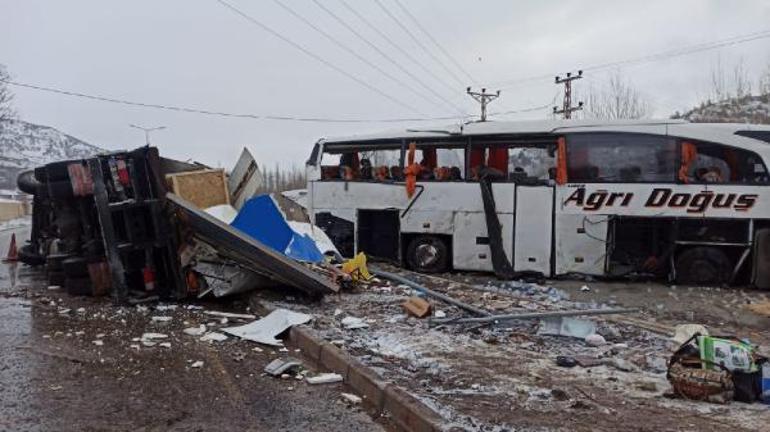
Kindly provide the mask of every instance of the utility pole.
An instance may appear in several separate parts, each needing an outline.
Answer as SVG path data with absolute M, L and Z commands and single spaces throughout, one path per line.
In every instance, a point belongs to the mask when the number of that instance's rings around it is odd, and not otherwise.
M 562 109 L 560 110 L 556 107 L 553 108 L 553 115 L 563 114 L 563 119 L 571 119 L 573 110 L 574 111 L 582 110 L 583 106 L 583 102 L 579 102 L 576 107 L 572 107 L 572 97 L 571 93 L 572 89 L 572 81 L 578 79 L 582 78 L 583 71 L 579 70 L 577 75 L 573 75 L 569 71 L 564 79 L 559 76 L 555 76 L 555 84 L 564 84 L 564 99 Z
M 162 130 L 166 128 L 165 126 L 161 126 L 149 128 L 144 127 L 135 125 L 133 124 L 129 124 L 130 127 L 142 130 L 145 134 L 145 139 L 147 147 L 148 146 L 150 146 L 150 132 L 156 131 L 158 130 Z
M 501 95 L 499 90 L 494 94 L 490 93 L 486 93 L 486 88 L 482 88 L 480 93 L 471 91 L 471 87 L 467 87 L 466 92 L 481 105 L 481 121 L 483 122 L 487 120 L 487 105 L 491 102 L 496 99 Z

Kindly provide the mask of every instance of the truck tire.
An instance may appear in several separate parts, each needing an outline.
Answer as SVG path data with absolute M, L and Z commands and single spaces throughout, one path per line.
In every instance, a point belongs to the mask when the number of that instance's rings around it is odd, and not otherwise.
M 69 258 L 71 258 L 71 254 L 49 254 L 46 258 L 46 269 L 49 271 L 63 271 L 63 261 Z
M 91 281 L 89 277 L 73 278 L 67 277 L 64 282 L 64 286 L 69 294 L 75 296 L 90 296 L 93 294 L 93 290 Z
M 23 263 L 27 265 L 33 266 L 37 266 L 46 264 L 46 259 L 35 251 L 31 244 L 24 244 L 19 250 L 19 260 Z
M 713 247 L 699 247 L 701 246 L 688 249 L 682 252 L 677 256 L 676 263 L 676 279 L 678 283 L 686 285 L 707 286 L 717 286 L 725 284 L 729 281 L 733 269 L 732 264 L 730 259 L 721 249 Z
M 49 181 L 47 184 L 48 189 L 48 193 L 51 198 L 55 200 L 65 200 L 74 197 L 74 194 L 71 183 L 67 180 L 68 181 Z
M 84 258 L 76 257 L 66 259 L 62 263 L 62 268 L 65 275 L 69 278 L 74 278 L 85 277 L 89 276 L 88 269 L 87 260 Z
M 49 271 L 47 274 L 48 284 L 52 286 L 63 286 L 65 282 L 65 274 L 61 271 Z
M 407 262 L 410 268 L 416 271 L 426 273 L 439 273 L 447 270 L 449 261 L 449 248 L 444 240 L 436 236 L 422 235 L 416 237 L 409 243 L 406 256 Z

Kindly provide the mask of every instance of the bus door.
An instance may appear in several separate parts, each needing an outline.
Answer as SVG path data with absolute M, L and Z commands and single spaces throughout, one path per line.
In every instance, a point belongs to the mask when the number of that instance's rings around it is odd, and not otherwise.
M 528 271 L 538 272 L 550 277 L 551 271 L 553 211 L 554 186 L 527 186 L 517 185 L 516 192 L 514 243 L 514 259 L 513 266 L 515 272 Z

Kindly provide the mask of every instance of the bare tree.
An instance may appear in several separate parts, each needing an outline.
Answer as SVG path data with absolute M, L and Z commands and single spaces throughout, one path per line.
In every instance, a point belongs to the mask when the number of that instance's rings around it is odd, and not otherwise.
M 634 88 L 625 80 L 619 72 L 615 72 L 610 78 L 608 86 L 597 89 L 589 86 L 585 107 L 585 115 L 590 118 L 610 120 L 615 119 L 638 119 L 648 117 L 651 113 L 651 107 L 649 102 Z
M 769 62 L 765 69 L 760 75 L 758 82 L 758 90 L 760 95 L 770 95 L 770 64 Z
M 748 72 L 745 66 L 743 58 L 742 57 L 734 67 L 733 72 L 733 84 L 735 97 L 740 98 L 751 95 L 751 83 Z
M 5 82 L 10 80 L 10 76 L 7 71 L 4 65 L 0 64 L 0 126 L 3 121 L 14 119 L 16 115 L 16 113 L 12 105 L 13 96 L 7 83 Z

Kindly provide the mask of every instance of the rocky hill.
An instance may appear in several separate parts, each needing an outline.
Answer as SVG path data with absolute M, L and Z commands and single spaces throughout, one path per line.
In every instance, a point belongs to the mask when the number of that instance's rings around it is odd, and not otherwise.
M 17 120 L 0 122 L 0 189 L 15 189 L 15 180 L 18 172 L 54 161 L 85 157 L 95 154 L 103 150 L 53 128 Z
M 708 101 L 693 109 L 683 114 L 678 113 L 672 116 L 672 118 L 681 118 L 692 122 L 705 123 L 741 123 L 770 124 L 770 93 L 758 96 L 754 96 L 750 95 L 736 98 L 732 98 L 718 102 L 714 102 Z

